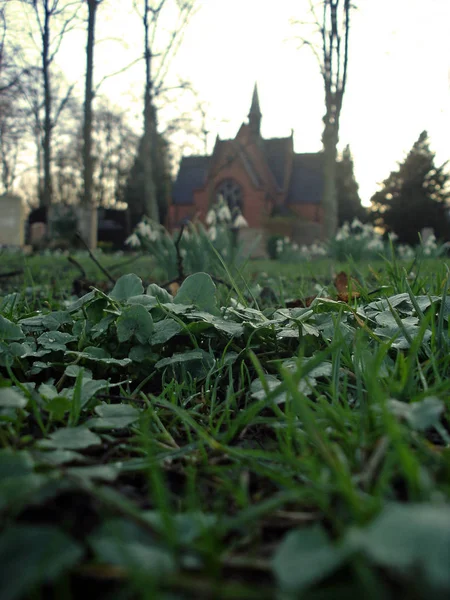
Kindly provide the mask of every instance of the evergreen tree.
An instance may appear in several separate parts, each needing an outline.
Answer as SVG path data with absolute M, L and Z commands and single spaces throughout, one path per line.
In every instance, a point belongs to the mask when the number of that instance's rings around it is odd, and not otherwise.
M 145 196 L 144 192 L 145 180 L 144 176 L 145 170 L 148 166 L 144 158 L 144 147 L 143 138 L 141 138 L 139 144 L 135 160 L 127 180 L 123 194 L 123 200 L 127 205 L 129 230 L 131 231 L 146 213 L 145 206 Z M 153 152 L 152 162 L 156 196 L 158 205 L 160 222 L 165 225 L 168 212 L 168 203 L 171 187 L 171 180 L 168 153 L 168 144 L 162 135 L 157 134 L 156 143 L 152 146 Z
M 361 200 L 358 191 L 359 187 L 354 174 L 354 167 L 353 160 L 349 146 L 346 146 L 342 153 L 341 157 L 337 164 L 337 178 L 336 182 L 338 206 L 338 223 L 340 227 L 345 222 L 352 222 L 355 217 L 361 221 L 365 221 L 367 216 L 367 210 L 361 204 Z
M 388 232 L 395 232 L 398 236 L 399 242 L 413 245 L 419 242 L 418 234 L 425 227 L 433 227 L 437 239 L 446 240 L 449 236 L 449 223 L 447 214 L 450 195 L 448 187 L 450 176 L 445 170 L 445 164 L 439 167 L 435 167 L 435 155 L 430 149 L 427 131 L 423 131 L 403 162 L 399 166 L 398 170 L 392 172 L 383 183 L 382 189 L 372 197 L 373 217 L 375 224 L 383 228 Z

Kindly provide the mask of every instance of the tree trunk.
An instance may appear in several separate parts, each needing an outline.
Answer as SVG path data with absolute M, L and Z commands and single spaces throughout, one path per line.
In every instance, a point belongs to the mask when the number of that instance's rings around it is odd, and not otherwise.
M 51 163 L 52 158 L 51 153 L 52 122 L 51 118 L 52 102 L 51 88 L 49 68 L 50 64 L 50 59 L 49 55 L 50 49 L 50 11 L 47 0 L 44 7 L 45 12 L 42 36 L 42 59 L 44 90 L 44 136 L 43 140 L 44 186 L 41 204 L 47 208 L 52 204 L 52 190 Z
M 323 232 L 325 239 L 330 239 L 335 235 L 338 225 L 337 184 L 337 150 L 338 136 L 336 128 L 333 124 L 325 122 L 325 126 L 323 136 L 323 179 L 324 183 L 322 201 L 324 213 Z
M 324 119 L 323 145 L 324 163 L 323 171 L 324 185 L 322 201 L 324 212 L 324 223 L 323 234 L 326 239 L 331 239 L 335 235 L 338 224 L 337 175 L 337 146 L 339 139 L 339 124 L 343 98 L 346 86 L 348 59 L 348 45 L 351 7 L 350 0 L 344 0 L 340 6 L 340 0 L 323 0 L 323 22 L 320 27 L 322 36 L 323 56 L 322 75 L 324 80 L 326 113 Z
M 152 104 L 152 78 L 151 67 L 152 53 L 149 45 L 148 0 L 144 0 L 144 19 L 145 46 L 144 51 L 146 74 L 144 98 L 144 124 L 143 147 L 144 171 L 144 203 L 145 213 L 153 220 L 159 223 L 159 210 L 156 195 L 156 189 L 154 180 L 153 149 L 153 144 L 155 143 L 156 127 L 154 119 L 154 112 Z
M 86 72 L 84 113 L 83 136 L 84 140 L 83 153 L 84 181 L 84 190 L 83 199 L 84 207 L 89 213 L 89 224 L 88 231 L 84 233 L 88 238 L 87 242 L 90 249 L 95 249 L 97 245 L 97 210 L 95 200 L 93 196 L 93 169 L 92 146 L 92 112 L 93 90 L 93 78 L 96 10 L 98 5 L 98 0 L 88 0 L 88 32 L 86 52 Z

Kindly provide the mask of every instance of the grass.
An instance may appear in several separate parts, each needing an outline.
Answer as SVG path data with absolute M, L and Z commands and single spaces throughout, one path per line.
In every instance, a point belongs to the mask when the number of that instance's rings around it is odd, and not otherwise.
M 450 592 L 450 449 L 450 383 L 448 267 L 440 261 L 409 265 L 385 262 L 344 266 L 356 280 L 346 302 L 338 301 L 332 278 L 341 267 L 327 261 L 292 266 L 260 261 L 251 264 L 226 287 L 199 273 L 185 280 L 174 299 L 157 285 L 146 289 L 137 275 L 118 276 L 135 270 L 148 285 L 157 271 L 146 258 L 127 265 L 125 256 L 109 260 L 122 263 L 114 272 L 117 283 L 100 289 L 100 278 L 88 258 L 80 259 L 88 277 L 98 281 L 97 289 L 77 300 L 70 294 L 77 271 L 63 258 L 29 257 L 20 289 L 18 279 L 4 287 L 0 308 L 0 596 L 9 600 L 27 597 L 79 598 L 88 590 L 101 598 L 331 598 L 354 596 L 372 598 L 446 598 Z M 46 279 L 59 263 L 58 282 L 49 288 Z M 322 290 L 307 308 L 299 301 Z M 12 271 L 22 259 L 17 258 L 1 268 Z

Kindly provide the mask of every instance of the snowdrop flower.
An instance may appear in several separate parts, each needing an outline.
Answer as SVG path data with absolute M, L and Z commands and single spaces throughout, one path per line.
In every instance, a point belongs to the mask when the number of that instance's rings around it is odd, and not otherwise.
M 217 237 L 217 231 L 215 226 L 211 226 L 209 230 L 208 229 L 208 234 L 211 241 L 215 241 Z
M 151 229 L 149 234 L 147 234 L 147 239 L 150 241 L 156 241 L 160 239 L 160 235 L 158 231 L 155 229 L 152 230 Z
M 397 247 L 398 252 L 400 257 L 404 259 L 408 259 L 413 258 L 414 254 L 414 251 L 410 246 L 402 244 Z
M 132 247 L 140 247 L 141 245 L 139 238 L 136 233 L 134 233 L 130 235 L 125 242 L 125 244 L 129 245 Z
M 145 228 L 146 224 L 145 222 L 141 220 L 137 225 L 136 228 L 139 233 L 143 233 L 143 231 Z
M 216 212 L 212 209 L 210 209 L 207 214 L 206 219 L 206 224 L 212 226 L 214 226 L 216 223 Z
M 393 242 L 394 242 L 398 239 L 398 235 L 394 232 L 390 232 L 392 233 L 389 233 L 389 239 Z
M 377 251 L 382 251 L 383 249 L 383 245 L 382 241 L 378 238 L 374 238 L 367 243 L 367 248 L 368 250 Z
M 362 228 L 363 228 L 363 225 L 361 221 L 356 217 L 355 217 L 352 222 L 351 225 L 351 229 Z
M 297 251 L 299 247 L 298 248 L 298 244 L 294 243 L 292 245 L 292 250 Z
M 425 244 L 425 246 L 427 246 L 431 248 L 435 248 L 436 246 L 436 238 L 434 234 L 430 234 Z
M 243 228 L 248 227 L 248 223 L 247 221 L 242 214 L 238 214 L 233 223 L 233 227 L 238 228 Z
M 218 219 L 224 222 L 231 222 L 231 213 L 229 208 L 227 204 L 225 203 L 224 203 L 219 207 L 217 217 L 218 215 Z

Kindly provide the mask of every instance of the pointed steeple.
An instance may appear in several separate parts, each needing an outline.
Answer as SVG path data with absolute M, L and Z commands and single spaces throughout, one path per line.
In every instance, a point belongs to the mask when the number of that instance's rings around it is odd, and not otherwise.
M 260 128 L 262 115 L 260 109 L 258 93 L 257 85 L 255 82 L 250 110 L 248 115 L 249 123 L 250 128 L 253 133 L 260 136 Z

